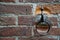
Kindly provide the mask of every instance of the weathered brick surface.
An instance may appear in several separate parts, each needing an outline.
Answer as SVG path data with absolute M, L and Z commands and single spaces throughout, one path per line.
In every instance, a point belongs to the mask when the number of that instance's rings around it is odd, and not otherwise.
M 52 14 L 54 14 L 55 15 L 60 13 L 60 4 L 54 4 L 50 5 L 52 4 L 46 4 L 48 5 L 43 5 L 44 13 L 49 14 L 47 15 Z M 40 14 L 41 10 L 41 6 L 39 5 L 37 5 L 36 9 L 35 14 Z
M 6 27 L 4 28 L 0 28 L 0 36 L 31 36 L 31 29 L 33 28 L 29 27 Z
M 44 5 L 44 7 L 48 8 L 51 12 L 51 14 L 57 14 L 58 13 L 59 15 L 60 11 L 60 4 L 55 4 L 49 5 L 51 4 L 47 5 Z
M 57 17 L 49 17 L 49 20 L 53 22 L 57 22 L 57 20 L 58 22 Z
M 58 26 L 58 22 L 54 22 L 53 21 L 52 26 Z
M 0 4 L 0 12 L 5 13 L 11 13 L 20 14 L 23 15 L 21 14 L 25 15 L 29 15 L 32 14 L 32 9 L 30 5 L 8 5 Z
M 0 17 L 0 25 L 15 25 L 16 23 L 16 19 L 13 17 Z
M 0 0 L 0 2 L 15 2 L 15 0 Z
M 34 37 L 32 38 L 19 38 L 19 40 L 58 40 L 53 38 L 41 37 L 43 38 L 39 37 Z
M 18 24 L 21 25 L 33 25 L 34 20 L 33 22 L 33 16 L 19 16 L 18 19 Z
M 26 2 L 34 2 L 32 3 L 36 2 L 34 3 L 39 2 L 53 2 L 51 1 L 55 2 L 59 2 L 59 0 L 54 0 L 56 1 L 52 0 L 24 0 Z M 0 0 L 0 2 L 15 2 L 15 0 Z M 20 1 L 18 2 L 23 2 L 23 0 L 18 0 Z
M 35 40 L 57 40 L 57 39 L 45 37 L 39 38 L 41 37 L 36 37 L 32 39 Z
M 60 35 L 60 28 L 51 28 L 48 33 L 48 35 L 57 35 L 55 36 Z M 37 32 L 35 28 L 34 33 L 36 36 L 39 36 L 38 32 Z
M 25 2 L 38 2 L 38 0 L 25 0 Z
M 49 35 L 56 35 L 60 36 L 60 28 L 53 28 L 49 31 Z
M 0 38 L 0 40 L 15 40 L 15 38 Z
M 23 0 L 19 0 L 19 2 L 23 2 Z
M 57 17 L 49 17 L 50 22 L 51 20 L 52 26 L 58 26 L 58 21 Z
M 35 3 L 40 2 L 53 2 L 51 1 L 55 2 L 58 2 L 60 0 L 54 0 L 56 1 L 52 0 L 27 0 L 24 2 L 30 2 L 34 3 L 37 2 Z

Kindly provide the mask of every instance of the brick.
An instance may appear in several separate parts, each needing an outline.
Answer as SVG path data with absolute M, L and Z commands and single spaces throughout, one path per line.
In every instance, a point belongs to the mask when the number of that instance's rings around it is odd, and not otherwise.
M 51 12 L 51 14 L 59 14 L 60 12 L 60 4 L 56 4 L 50 5 L 51 4 L 47 5 L 44 5 L 44 7 L 48 8 Z
M 51 20 L 52 26 L 58 26 L 58 21 L 57 17 L 49 17 L 50 22 Z
M 15 0 L 0 0 L 0 2 L 15 2 Z
M 15 38 L 0 38 L 0 40 L 15 40 Z
M 53 22 L 57 22 L 57 20 L 58 22 L 57 17 L 49 17 L 49 20 Z
M 48 35 L 59 36 L 60 34 L 60 28 L 51 28 L 48 33 Z M 37 36 L 39 36 L 39 34 L 36 30 L 35 28 L 34 33 L 34 35 Z
M 34 3 L 43 2 L 52 2 L 54 0 L 27 0 L 24 2 L 30 2 Z
M 0 12 L 5 13 L 11 13 L 24 15 L 28 15 L 32 14 L 32 9 L 31 5 L 10 5 L 0 4 Z
M 21 25 L 31 25 L 29 26 L 33 25 L 34 21 L 33 20 L 33 16 L 19 16 L 18 19 L 18 24 Z
M 7 25 L 5 26 L 10 25 L 15 25 L 16 23 L 16 19 L 13 17 L 0 17 L 0 25 L 5 25 L 3 26 Z
M 54 0 L 43 0 L 40 2 L 52 2 Z
M 58 22 L 54 22 L 53 21 L 52 26 L 58 26 Z
M 58 40 L 54 38 L 42 37 L 36 37 L 32 39 L 35 40 Z
M 50 5 L 52 4 L 46 4 L 48 5 L 43 5 L 44 10 L 44 14 L 45 12 L 49 15 L 50 14 L 54 14 L 55 15 L 60 13 L 60 4 L 54 4 Z M 38 14 L 39 14 L 41 10 L 39 9 L 41 8 L 40 5 L 37 5 L 35 13 Z
M 38 2 L 38 0 L 25 0 L 25 2 L 33 2 L 31 3 L 35 2 Z
M 55 0 L 54 2 L 59 2 L 59 0 Z
M 23 0 L 19 0 L 19 2 L 23 2 Z
M 17 40 L 32 40 L 29 38 L 20 38 Z
M 60 33 L 60 28 L 53 28 L 49 31 L 49 35 L 58 35 L 59 37 Z
M 0 28 L 0 36 L 4 36 L 2 37 L 9 36 L 31 36 L 31 29 L 33 28 L 29 27 L 3 27 L 5 28 Z
M 31 38 L 19 38 L 19 40 L 58 40 L 54 38 L 50 38 L 44 37 L 46 38 L 42 37 L 44 38 L 38 37 L 35 37 Z

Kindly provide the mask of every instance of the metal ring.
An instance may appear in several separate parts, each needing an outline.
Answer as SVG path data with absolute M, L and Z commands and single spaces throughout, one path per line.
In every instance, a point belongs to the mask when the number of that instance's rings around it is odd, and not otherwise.
M 48 33 L 51 27 L 51 26 L 48 22 L 44 21 L 48 26 L 48 29 L 46 33 Z M 37 30 L 37 24 L 36 26 L 36 32 Z M 42 33 L 41 35 L 43 35 Z

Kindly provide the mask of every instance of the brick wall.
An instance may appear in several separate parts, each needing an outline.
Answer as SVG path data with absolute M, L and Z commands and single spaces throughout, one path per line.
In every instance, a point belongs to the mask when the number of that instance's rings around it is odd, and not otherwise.
M 60 27 L 59 29 L 60 23 L 60 17 L 59 19 L 60 15 L 60 13 L 59 15 L 60 11 L 60 4 L 54 3 L 56 4 L 48 4 L 51 2 L 59 2 L 59 0 L 54 0 L 56 1 L 52 0 L 0 0 L 0 40 L 57 40 L 57 37 L 55 36 L 60 36 Z M 34 19 L 37 14 L 36 15 L 35 10 L 37 5 L 41 6 L 41 4 L 43 4 L 43 7 L 45 7 L 49 9 L 51 13 L 48 13 L 51 15 L 48 15 L 49 19 L 52 23 L 52 28 L 50 30 L 48 35 L 47 36 L 43 36 L 43 37 L 38 35 L 38 33 L 36 31 L 34 23 Z M 46 4 L 45 2 L 50 2 Z M 40 3 L 41 1 L 42 3 Z M 49 35 L 50 35 L 50 36 L 49 37 Z M 52 35 L 52 36 L 51 37 L 51 35 Z M 53 36 L 55 37 L 52 37 Z

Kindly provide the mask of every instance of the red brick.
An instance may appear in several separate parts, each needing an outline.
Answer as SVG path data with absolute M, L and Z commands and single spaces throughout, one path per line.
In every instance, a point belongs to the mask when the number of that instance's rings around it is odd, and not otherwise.
M 58 35 L 59 37 L 60 33 L 60 28 L 53 28 L 49 31 L 49 35 Z
M 29 38 L 20 38 L 17 40 L 32 40 Z
M 31 29 L 33 28 L 29 27 L 3 27 L 5 28 L 0 28 L 0 36 L 31 36 Z
M 9 13 L 20 14 L 23 15 L 21 14 L 25 15 L 29 15 L 32 14 L 32 7 L 29 5 L 8 5 L 0 4 L 0 12 L 5 13 Z
M 33 38 L 33 40 L 57 40 L 57 39 L 45 37 L 40 37 L 42 38 L 38 37 L 34 37 L 36 38 Z
M 55 0 L 54 2 L 59 2 L 59 0 Z
M 15 40 L 15 38 L 0 38 L 0 40 Z
M 58 39 L 50 38 L 44 37 L 42 38 L 38 37 L 34 37 L 32 38 L 19 38 L 19 40 L 56 40 Z
M 15 0 L 0 0 L 0 2 L 15 2 Z
M 16 19 L 13 17 L 0 17 L 0 25 L 15 25 L 16 23 Z
M 38 0 L 27 0 L 24 2 L 38 2 Z
M 49 21 L 50 20 L 53 22 L 57 22 L 57 20 L 58 22 L 57 17 L 49 17 Z
M 51 20 L 52 26 L 58 26 L 58 21 L 57 17 L 49 17 L 50 22 Z
M 47 5 L 44 5 L 44 7 L 48 8 L 51 12 L 51 14 L 57 14 L 55 13 L 59 14 L 60 12 L 60 4 L 56 4 L 50 5 L 51 4 Z
M 52 26 L 58 26 L 58 22 L 54 22 L 53 21 Z
M 23 0 L 19 0 L 19 2 L 23 2 Z
M 49 38 L 49 40 L 57 40 L 59 39 Z
M 26 2 L 52 2 L 54 0 L 26 0 Z
M 19 16 L 18 19 L 18 24 L 21 25 L 33 25 L 33 16 Z

